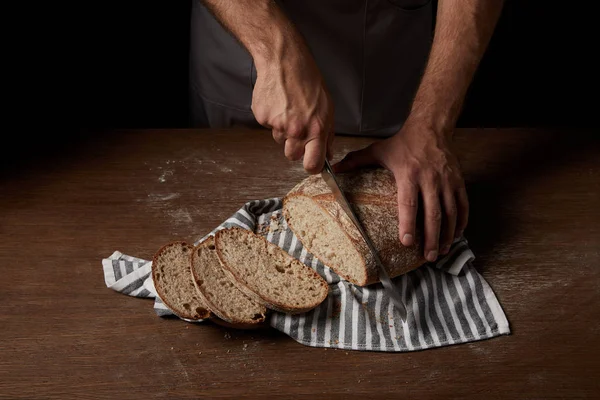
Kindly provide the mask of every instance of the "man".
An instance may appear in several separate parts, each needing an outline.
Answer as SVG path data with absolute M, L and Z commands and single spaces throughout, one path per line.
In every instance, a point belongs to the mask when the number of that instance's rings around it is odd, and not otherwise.
M 204 5 L 194 0 L 192 23 L 191 78 L 193 90 L 193 113 L 197 121 L 204 119 L 213 127 L 259 124 L 272 130 L 273 138 L 284 147 L 285 156 L 291 160 L 303 159 L 304 168 L 310 173 L 320 173 L 325 158 L 330 156 L 335 133 L 388 137 L 360 151 L 349 153 L 335 168 L 340 172 L 378 163 L 394 173 L 398 190 L 399 238 L 404 245 L 413 246 L 419 195 L 424 209 L 424 257 L 432 262 L 441 254 L 447 254 L 454 238 L 462 234 L 468 219 L 468 200 L 458 161 L 449 146 L 465 94 L 494 29 L 502 7 L 502 0 L 438 0 L 434 30 L 432 0 L 203 0 Z

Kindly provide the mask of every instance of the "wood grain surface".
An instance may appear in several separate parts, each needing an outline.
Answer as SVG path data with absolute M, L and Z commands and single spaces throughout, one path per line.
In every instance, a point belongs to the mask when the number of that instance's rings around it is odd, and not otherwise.
M 155 317 L 151 300 L 127 297 L 106 288 L 100 261 L 115 250 L 149 259 L 162 244 L 175 239 L 195 240 L 212 229 L 249 200 L 283 195 L 305 176 L 300 164 L 285 160 L 282 150 L 265 131 L 224 131 L 162 130 L 91 132 L 30 152 L 3 165 L 0 179 L 0 398 L 102 399 L 127 398 L 269 397 L 502 398 L 598 398 L 600 391 L 600 144 L 594 132 L 585 132 L 478 129 L 458 131 L 454 142 L 467 179 L 471 206 L 471 221 L 466 233 L 477 258 L 475 264 L 494 289 L 509 319 L 512 335 L 479 342 L 410 353 L 380 353 L 308 348 L 273 330 L 258 332 L 237 331 L 212 324 L 193 325 L 176 319 Z M 336 158 L 370 143 L 372 139 L 337 137 Z

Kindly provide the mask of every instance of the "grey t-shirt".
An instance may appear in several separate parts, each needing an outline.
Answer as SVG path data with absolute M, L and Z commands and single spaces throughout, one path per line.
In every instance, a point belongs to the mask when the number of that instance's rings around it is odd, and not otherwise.
M 432 36 L 433 13 L 431 0 L 278 0 L 279 4 L 303 35 L 322 73 L 335 104 L 335 129 L 336 133 L 387 136 L 398 131 L 406 118 L 429 52 Z M 192 89 L 192 112 L 197 118 L 201 112 L 212 127 L 228 127 L 236 125 L 256 125 L 251 110 L 252 91 L 256 78 L 256 71 L 251 56 L 237 40 L 221 26 L 199 0 L 194 0 L 192 14 L 190 74 Z

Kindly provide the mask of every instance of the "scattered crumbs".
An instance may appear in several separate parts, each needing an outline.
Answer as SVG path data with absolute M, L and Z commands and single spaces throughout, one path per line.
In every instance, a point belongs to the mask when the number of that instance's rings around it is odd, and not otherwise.
M 161 184 L 162 183 L 166 182 L 168 176 L 172 176 L 173 175 L 173 171 L 171 170 L 166 170 L 159 176 L 158 180 Z
M 315 376 L 316 376 L 316 373 L 312 374 Z
M 231 339 L 231 336 L 229 332 L 227 332 L 224 334 L 224 338 L 227 339 Z
M 384 319 L 383 315 L 376 315 L 374 311 L 373 310 L 368 308 L 368 304 L 366 301 L 365 303 L 361 303 L 361 307 L 365 310 L 364 311 L 368 313 L 370 319 L 374 319 L 375 320 L 379 323 L 382 323 Z M 389 319 L 393 320 L 393 316 Z
M 277 218 L 273 218 L 273 215 L 271 218 L 270 226 L 270 230 L 274 232 L 280 230 L 280 226 L 279 221 Z
M 197 353 L 200 355 L 202 355 L 202 352 Z
M 188 329 L 190 327 L 186 325 L 185 328 Z
M 248 344 L 244 344 L 243 346 L 244 350 L 246 350 L 248 346 Z
M 333 306 L 332 314 L 332 318 L 334 318 L 338 317 L 341 312 L 341 303 L 336 301 Z
M 361 381 L 362 380 L 358 379 L 358 383 L 361 383 Z
M 228 348 L 227 353 L 230 353 L 230 350 Z
M 199 343 L 196 343 L 196 346 L 199 346 Z
M 347 355 L 349 355 L 349 352 L 344 353 Z
M 233 172 L 231 171 L 233 170 L 227 167 L 221 167 L 220 170 L 225 173 Z
M 173 350 L 175 348 L 172 347 L 169 349 Z

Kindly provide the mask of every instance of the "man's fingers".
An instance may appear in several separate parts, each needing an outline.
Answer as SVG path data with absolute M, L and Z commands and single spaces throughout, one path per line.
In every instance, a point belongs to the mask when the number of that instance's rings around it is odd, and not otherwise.
M 456 238 L 462 236 L 463 232 L 467 225 L 469 216 L 469 203 L 466 188 L 463 186 L 456 191 L 457 211 L 457 223 L 455 235 Z
M 305 149 L 304 142 L 292 139 L 286 139 L 285 144 L 284 151 L 285 157 L 292 161 L 296 161 L 301 159 L 304 154 Z
M 457 209 L 454 191 L 448 188 L 442 192 L 442 200 L 444 207 L 444 222 L 440 240 L 440 253 L 446 255 L 449 251 L 455 235 L 456 224 L 457 218 Z
M 276 143 L 283 145 L 286 141 L 286 138 L 284 132 L 281 131 L 276 129 L 273 129 L 272 131 L 272 135 Z
M 331 131 L 328 137 L 327 144 L 327 159 L 330 160 L 333 158 L 333 143 L 335 138 L 335 134 L 332 126 Z
M 321 172 L 323 168 L 326 154 L 326 142 L 323 140 L 315 139 L 306 143 L 304 151 L 304 157 L 303 164 L 304 168 L 308 173 L 315 174 Z
M 373 155 L 372 146 L 368 146 L 367 148 L 360 150 L 348 153 L 341 161 L 337 163 L 332 167 L 336 173 L 340 173 L 358 169 L 358 168 L 370 165 L 379 164 Z
M 418 207 L 418 190 L 417 186 L 410 182 L 405 180 L 401 181 L 397 179 L 396 182 L 398 190 L 397 198 L 398 204 L 399 235 L 401 243 L 405 246 L 412 246 L 415 242 L 415 230 L 416 218 Z
M 437 259 L 439 252 L 439 240 L 442 215 L 442 211 L 440 203 L 438 188 L 432 183 L 422 187 L 422 192 L 424 207 L 424 228 L 425 234 L 424 253 L 426 260 L 432 262 Z

